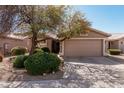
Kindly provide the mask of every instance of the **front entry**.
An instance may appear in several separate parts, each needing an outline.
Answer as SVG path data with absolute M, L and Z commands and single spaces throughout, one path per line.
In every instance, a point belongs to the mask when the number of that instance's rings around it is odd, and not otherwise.
M 52 53 L 54 53 L 58 54 L 60 50 L 60 42 L 57 40 L 52 40 Z

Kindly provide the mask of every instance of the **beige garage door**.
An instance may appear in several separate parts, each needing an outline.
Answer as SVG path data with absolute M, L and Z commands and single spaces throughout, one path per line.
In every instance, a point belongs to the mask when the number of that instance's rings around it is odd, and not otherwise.
M 89 56 L 102 56 L 102 52 L 103 54 L 102 49 L 102 40 L 94 39 L 96 40 L 82 39 L 74 39 L 72 40 L 67 40 L 65 41 L 64 54 L 66 57 L 74 57 Z

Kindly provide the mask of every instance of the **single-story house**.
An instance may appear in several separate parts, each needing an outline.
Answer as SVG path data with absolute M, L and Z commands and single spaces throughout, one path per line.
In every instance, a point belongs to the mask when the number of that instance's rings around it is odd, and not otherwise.
M 10 35 L 0 36 L 0 54 L 5 55 L 3 56 L 8 55 L 9 55 L 12 48 L 18 46 L 29 48 L 30 44 L 31 43 L 27 41 L 30 40 L 26 37 L 18 36 L 12 34 L 8 34 Z
M 56 50 L 60 50 L 59 53 L 59 54 L 65 57 L 81 57 L 85 56 L 83 57 L 90 56 L 103 56 L 107 53 L 105 53 L 106 48 L 105 45 L 105 40 L 108 39 L 106 38 L 110 36 L 110 34 L 103 32 L 99 30 L 97 30 L 93 28 L 88 28 L 87 31 L 88 29 L 88 33 L 84 34 L 80 34 L 80 35 L 64 41 L 62 42 L 57 41 L 57 39 L 55 38 L 57 38 L 55 34 L 49 34 L 49 38 L 50 36 L 51 38 L 45 41 L 43 45 L 43 42 L 42 45 L 46 46 L 53 52 L 58 51 Z
M 48 39 L 44 41 L 38 43 L 37 47 L 47 47 L 49 48 L 51 52 L 59 53 L 61 55 L 65 57 L 77 57 L 94 56 L 102 56 L 106 55 L 106 47 L 105 45 L 106 39 L 111 35 L 109 34 L 99 30 L 97 30 L 93 28 L 89 28 L 88 27 L 87 32 L 85 35 L 84 33 L 79 35 L 80 36 L 73 37 L 73 38 L 62 41 L 63 42 L 58 41 L 58 39 L 56 35 L 57 34 L 48 33 L 47 36 Z M 8 54 L 13 47 L 18 46 L 27 47 L 30 51 L 31 47 L 31 38 L 27 37 L 17 36 L 11 34 L 6 36 L 1 36 L 0 39 L 0 52 L 4 55 Z
M 108 36 L 107 42 L 108 40 L 108 46 L 107 44 L 108 48 L 109 49 L 119 49 L 123 52 L 121 53 L 124 53 L 124 33 L 116 33 L 112 34 L 109 38 Z

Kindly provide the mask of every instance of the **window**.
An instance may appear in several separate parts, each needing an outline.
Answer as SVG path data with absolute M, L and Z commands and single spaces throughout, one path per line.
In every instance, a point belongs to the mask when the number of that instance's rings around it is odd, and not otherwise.
M 41 42 L 37 43 L 37 47 L 46 47 L 47 45 L 47 40 L 43 40 L 45 41 L 39 41 Z
M 9 44 L 7 43 L 4 44 L 5 49 L 9 49 Z
M 121 44 L 123 44 L 123 41 L 121 41 Z
M 40 41 L 40 43 L 46 43 L 46 40 L 42 40 L 44 41 Z

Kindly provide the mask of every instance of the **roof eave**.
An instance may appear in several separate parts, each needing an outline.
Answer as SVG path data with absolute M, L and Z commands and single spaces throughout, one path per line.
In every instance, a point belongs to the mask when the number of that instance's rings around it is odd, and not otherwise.
M 104 32 L 100 30 L 99 30 L 89 27 L 88 29 L 92 30 L 98 33 L 100 33 L 108 37 L 112 35 L 109 33 Z

